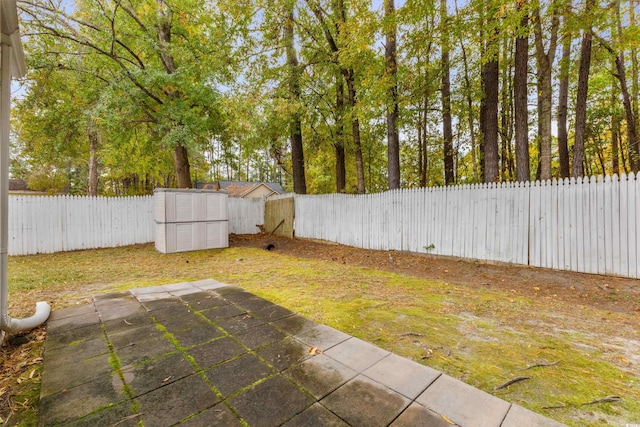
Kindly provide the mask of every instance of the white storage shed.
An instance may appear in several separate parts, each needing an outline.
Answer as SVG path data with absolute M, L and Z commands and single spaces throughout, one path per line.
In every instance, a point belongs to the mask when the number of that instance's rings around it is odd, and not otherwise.
M 228 196 L 225 192 L 193 189 L 155 189 L 154 196 L 155 248 L 162 253 L 171 253 L 228 247 Z

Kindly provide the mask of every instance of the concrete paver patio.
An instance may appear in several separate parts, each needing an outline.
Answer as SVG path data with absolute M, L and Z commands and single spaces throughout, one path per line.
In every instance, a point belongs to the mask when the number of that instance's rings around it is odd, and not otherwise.
M 229 286 L 209 279 L 97 296 L 91 304 L 54 311 L 48 322 L 41 393 L 39 425 L 104 426 L 255 426 L 491 426 L 560 426 L 556 422 L 479 390 L 430 368 L 401 357 L 334 329 L 314 322 L 237 287 Z

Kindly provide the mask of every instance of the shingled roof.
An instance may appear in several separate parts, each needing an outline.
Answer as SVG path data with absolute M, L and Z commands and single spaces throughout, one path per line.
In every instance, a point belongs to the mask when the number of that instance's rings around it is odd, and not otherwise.
M 270 182 L 251 182 L 243 181 L 221 180 L 213 183 L 197 183 L 196 188 L 202 189 L 223 190 L 227 192 L 230 197 L 243 197 L 260 186 L 265 186 L 275 193 L 284 195 L 285 191 L 281 184 Z

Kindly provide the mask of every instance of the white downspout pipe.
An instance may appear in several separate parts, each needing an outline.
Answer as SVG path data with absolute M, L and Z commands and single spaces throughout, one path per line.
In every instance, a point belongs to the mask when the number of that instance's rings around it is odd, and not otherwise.
M 8 195 L 10 122 L 11 71 L 12 48 L 10 35 L 1 32 L 2 39 L 0 45 L 0 180 L 0 346 L 4 338 L 5 332 L 16 333 L 31 329 L 38 326 L 47 320 L 51 310 L 49 304 L 45 302 L 37 302 L 35 315 L 24 319 L 12 319 L 8 313 Z M 0 17 L 4 23 L 3 15 L 6 10 L 1 10 Z

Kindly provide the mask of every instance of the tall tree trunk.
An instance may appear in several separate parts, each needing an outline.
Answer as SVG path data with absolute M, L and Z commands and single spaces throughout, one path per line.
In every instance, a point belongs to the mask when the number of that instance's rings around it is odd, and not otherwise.
M 630 167 L 632 171 L 636 173 L 640 171 L 640 150 L 639 141 L 637 133 L 637 124 L 632 110 L 630 97 L 626 81 L 626 74 L 625 70 L 624 57 L 621 51 L 616 58 L 616 63 L 617 71 L 616 75 L 620 83 L 622 96 L 623 96 L 623 104 L 625 112 L 628 145 Z
M 478 166 L 477 149 L 476 145 L 477 145 L 475 132 L 473 104 L 471 81 L 468 62 L 465 45 L 462 39 L 460 39 L 460 44 L 462 55 L 464 72 L 465 94 L 467 109 L 467 116 L 471 143 L 472 167 L 475 181 L 478 182 L 480 175 Z
M 626 68 L 623 48 L 620 46 L 618 49 L 618 53 L 615 57 L 616 72 L 616 76 L 620 83 L 621 91 L 623 98 L 623 103 L 627 125 L 627 132 L 628 144 L 630 167 L 633 172 L 638 173 L 640 170 L 640 149 L 636 116 L 634 115 L 626 78 Z M 618 41 L 621 45 L 622 40 L 622 19 L 620 11 L 620 0 L 615 1 L 616 6 Z
M 603 151 L 602 149 L 602 145 L 594 141 L 594 145 L 596 148 L 596 154 L 600 165 L 600 169 L 599 174 L 604 175 L 606 174 L 606 168 Z
M 588 94 L 588 82 L 591 59 L 591 53 L 593 34 L 592 26 L 583 31 L 583 35 L 581 43 L 581 51 L 579 72 L 576 103 L 575 136 L 573 153 L 574 157 L 572 172 L 574 177 L 578 178 L 584 176 L 584 149 L 585 145 L 587 96 Z M 595 0 L 586 0 L 585 9 L 585 15 L 589 17 L 595 5 Z
M 346 12 L 343 0 L 335 0 L 332 4 L 335 12 L 338 17 L 338 21 L 335 26 L 338 33 L 335 39 L 325 18 L 325 13 L 319 4 L 310 0 L 305 1 L 320 24 L 331 53 L 335 56 L 336 64 L 344 78 L 347 85 L 348 103 L 351 111 L 352 135 L 354 145 L 356 161 L 357 191 L 361 194 L 366 192 L 364 173 L 364 167 L 361 143 L 360 126 L 356 108 L 357 104 L 357 93 L 355 85 L 355 79 L 353 67 L 346 66 L 340 62 L 339 57 L 340 49 L 336 41 L 340 39 L 339 31 L 346 23 Z
M 427 114 L 431 107 L 430 103 L 431 101 L 430 95 L 430 91 L 425 87 L 425 93 L 423 99 L 423 107 L 421 128 L 423 141 L 422 148 L 423 168 L 421 172 L 420 181 L 422 187 L 426 187 L 428 183 L 427 174 L 429 167 L 429 162 L 427 142 Z
M 427 172 L 429 164 L 427 145 L 427 114 L 430 109 L 431 95 L 428 82 L 430 78 L 429 73 L 430 54 L 431 46 L 430 43 L 425 58 L 424 87 L 424 91 L 422 99 L 422 109 L 419 113 L 420 120 L 419 127 L 419 133 L 421 140 L 420 154 L 421 166 L 419 181 L 421 187 L 427 187 Z
M 88 196 L 98 196 L 98 158 L 97 153 L 99 142 L 99 136 L 95 121 L 92 120 L 87 129 L 87 134 L 89 141 L 89 171 L 87 191 Z
M 499 66 L 497 56 L 485 63 L 483 68 L 484 96 L 485 109 L 484 142 L 484 164 L 485 182 L 495 182 L 499 179 L 498 150 L 498 100 L 499 78 Z
M 528 53 L 529 49 L 528 12 L 525 10 L 521 19 L 519 36 L 516 38 L 515 55 L 514 90 L 515 130 L 516 177 L 516 181 L 523 182 L 530 180 L 530 163 L 528 133 L 528 87 L 527 83 L 528 77 Z M 523 6 L 523 1 L 519 1 L 516 5 L 520 11 Z
M 570 175 L 570 161 L 568 147 L 567 116 L 568 108 L 569 75 L 569 71 L 571 48 L 571 34 L 568 28 L 567 22 L 569 14 L 568 7 L 563 16 L 563 22 L 562 57 L 560 63 L 560 70 L 557 121 L 558 146 L 560 173 L 560 178 L 568 178 Z
M 622 167 L 622 171 L 626 174 L 630 173 L 629 172 L 627 165 L 627 161 L 625 155 L 625 151 L 620 147 L 619 151 L 618 151 L 620 158 L 620 163 Z M 618 134 L 618 141 L 621 142 L 621 137 L 619 131 Z M 619 120 L 618 123 L 619 125 Z M 619 146 L 621 145 L 620 143 Z
M 548 51 L 545 53 L 543 39 L 543 32 L 539 7 L 534 10 L 535 21 L 534 30 L 534 34 L 537 70 L 538 102 L 539 140 L 540 151 L 539 155 L 540 163 L 540 179 L 547 180 L 551 178 L 551 166 L 552 154 L 551 145 L 552 137 L 551 133 L 552 113 L 552 98 L 553 94 L 552 81 L 552 68 L 555 56 L 557 41 L 557 35 L 559 24 L 559 15 L 555 9 L 552 13 L 552 18 L 549 40 Z
M 481 53 L 481 62 L 482 64 L 480 72 L 481 91 L 482 95 L 481 96 L 479 116 L 479 128 L 480 132 L 479 147 L 479 161 L 480 175 L 482 182 L 487 182 L 485 168 L 485 145 L 487 130 L 487 118 L 486 120 L 487 112 L 486 81 L 486 75 L 487 65 L 485 61 L 487 47 L 486 38 L 485 2 L 479 2 L 479 15 L 480 38 L 482 41 L 480 45 Z
M 499 78 L 499 65 L 498 61 L 499 47 L 496 35 L 499 31 L 496 26 L 495 29 L 483 30 L 483 39 L 490 39 L 484 42 L 482 55 L 484 59 L 481 73 L 482 87 L 482 100 L 480 116 L 482 137 L 481 146 L 483 181 L 486 183 L 495 182 L 499 179 L 498 124 Z M 496 25 L 496 10 L 491 7 L 486 12 L 483 5 L 481 11 L 481 26 L 489 28 Z
M 418 112 L 419 118 L 419 139 L 421 143 L 419 145 L 419 159 L 420 165 L 419 182 L 421 187 L 426 187 L 428 182 L 427 176 L 427 172 L 429 168 L 429 162 L 427 142 L 427 125 L 428 113 L 431 109 L 431 100 L 433 96 L 430 83 L 431 80 L 430 67 L 431 52 L 433 47 L 433 42 L 430 40 L 427 44 L 426 51 L 424 55 L 424 74 L 420 76 L 423 82 L 422 107 Z M 434 26 L 435 15 L 432 15 L 431 28 L 435 27 Z
M 293 186 L 295 194 L 306 194 L 306 186 L 301 119 L 298 108 L 294 108 L 294 112 L 291 114 L 289 125 L 292 160 Z M 300 101 L 301 94 L 300 81 L 300 69 L 294 44 L 294 31 L 293 27 L 294 19 L 294 3 L 291 4 L 285 24 L 284 33 L 284 38 L 289 76 L 289 90 L 292 101 L 296 104 Z
M 346 186 L 346 173 L 345 158 L 344 135 L 344 91 L 343 78 L 341 74 L 336 74 L 336 140 L 334 144 L 336 156 L 336 162 L 335 166 L 336 170 L 336 189 L 337 193 L 344 193 Z
M 357 192 L 362 195 L 366 192 L 364 172 L 364 167 L 361 143 L 360 126 L 356 111 L 357 99 L 357 95 L 355 87 L 353 72 L 352 70 L 346 70 L 345 80 L 347 84 L 348 98 L 348 102 L 351 109 L 352 136 L 355 149 L 357 184 Z
M 619 158 L 620 138 L 620 121 L 617 112 L 614 111 L 611 116 L 611 127 L 612 149 L 612 174 L 620 174 Z M 618 101 L 618 94 L 616 89 L 614 85 L 612 92 L 612 105 L 615 106 Z
M 441 0 L 440 6 L 441 44 L 441 90 L 442 112 L 443 140 L 444 168 L 445 184 L 448 185 L 455 183 L 454 164 L 453 135 L 452 128 L 450 81 L 450 58 L 449 23 L 447 7 L 447 0 Z
M 500 87 L 499 123 L 499 149 L 500 153 L 499 158 L 499 167 L 500 171 L 499 176 L 501 181 L 506 181 L 511 180 L 509 167 L 511 147 L 513 135 L 513 82 L 511 76 L 513 70 L 511 52 L 512 54 L 513 47 L 510 42 L 509 38 L 503 38 L 502 55 L 502 63 L 500 79 L 502 83 Z
M 639 124 L 639 108 L 638 104 L 640 101 L 640 71 L 638 63 L 638 51 L 636 47 L 632 47 L 630 50 L 632 70 L 631 83 L 632 107 L 636 124 Z M 637 4 L 637 0 L 629 0 L 629 26 L 634 29 L 638 24 L 636 19 L 635 10 Z
M 174 166 L 176 174 L 178 188 L 191 188 L 192 186 L 190 175 L 190 165 L 188 159 L 188 152 L 186 148 L 180 145 L 176 145 L 173 155 L 174 161 Z
M 163 66 L 167 74 L 172 74 L 176 72 L 176 66 L 173 56 L 169 53 L 171 42 L 171 29 L 172 13 L 171 9 L 164 0 L 157 0 L 158 10 L 157 8 L 159 22 L 156 28 L 159 42 L 158 51 Z M 192 188 L 192 183 L 190 173 L 190 167 L 187 148 L 178 142 L 175 147 L 173 155 L 178 188 Z M 167 94 L 171 97 L 179 97 L 181 94 L 171 91 Z
M 384 9 L 387 29 L 386 32 L 385 59 L 386 71 L 389 81 L 389 85 L 387 89 L 387 126 L 388 158 L 388 185 L 389 189 L 396 189 L 400 188 L 399 136 L 397 126 L 397 122 L 399 114 L 397 86 L 397 69 L 396 38 L 395 9 L 394 0 L 385 0 Z
M 483 66 L 481 72 L 481 77 L 482 97 L 480 105 L 479 118 L 479 123 L 480 137 L 478 147 L 478 151 L 479 173 L 482 182 L 486 182 L 485 163 L 485 136 L 487 132 L 486 127 L 486 117 L 487 109 L 485 93 L 485 66 Z

